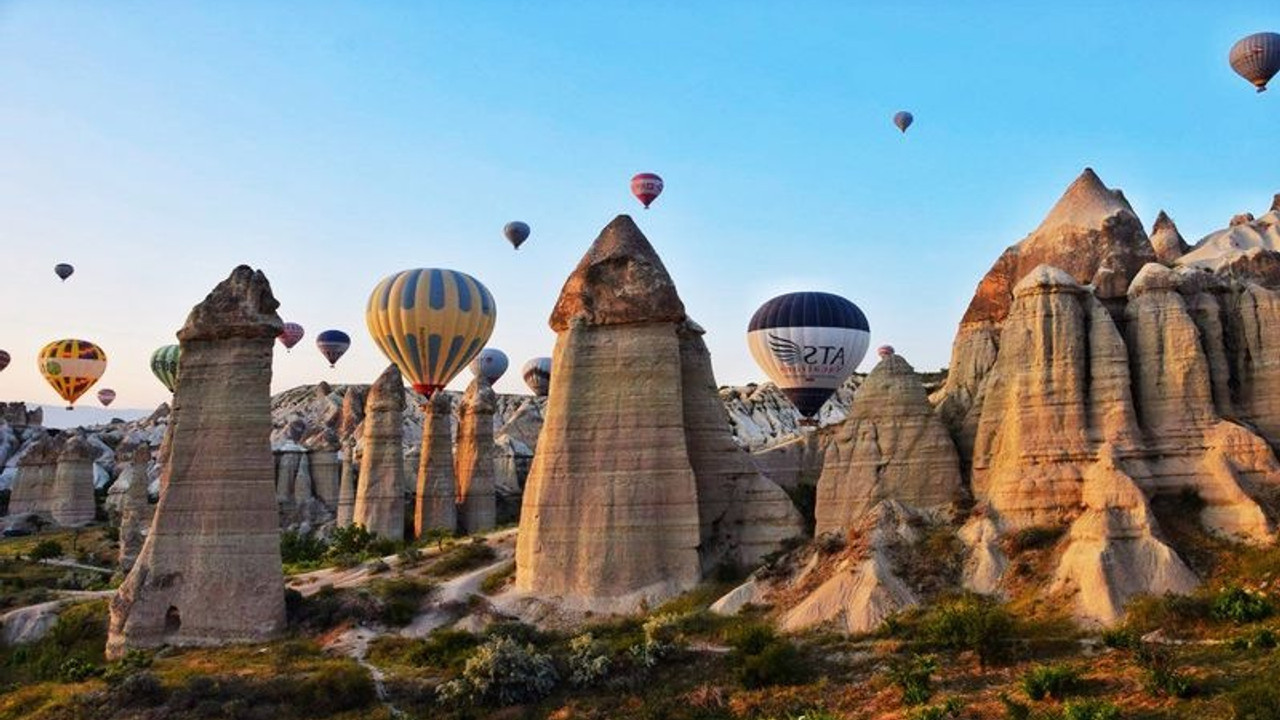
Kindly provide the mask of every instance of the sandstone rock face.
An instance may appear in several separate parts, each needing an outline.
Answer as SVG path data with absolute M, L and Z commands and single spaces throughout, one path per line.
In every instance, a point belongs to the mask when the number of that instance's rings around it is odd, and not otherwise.
M 368 393 L 364 414 L 361 458 L 358 474 L 358 485 L 351 521 L 382 537 L 394 540 L 404 540 L 405 510 L 402 417 L 405 407 L 405 397 L 403 380 L 397 366 L 391 365 L 379 377 Z
M 58 458 L 50 500 L 49 512 L 55 523 L 67 527 L 81 526 L 92 522 L 95 517 L 94 478 L 93 462 L 98 452 L 82 436 L 74 435 L 64 444 Z
M 151 458 L 151 449 L 145 445 L 135 450 L 130 468 L 129 486 L 121 508 L 120 541 L 120 565 L 123 572 L 128 573 L 132 568 L 142 548 L 152 517 L 148 503 L 148 492 L 147 466 Z
M 846 533 L 860 525 L 867 512 L 881 500 L 892 499 L 917 510 L 942 512 L 964 496 L 958 455 L 946 429 L 935 415 L 916 373 L 906 360 L 895 354 L 880 361 L 863 383 L 855 397 L 849 419 L 835 428 L 834 441 L 828 445 L 817 488 L 816 507 L 816 535 L 832 532 Z
M 350 437 L 344 444 L 342 455 L 340 481 L 335 522 L 338 527 L 346 527 L 352 524 L 357 493 L 356 482 L 356 475 L 359 464 L 355 458 L 356 438 Z
M 455 476 L 451 434 L 451 400 L 445 393 L 436 393 L 427 403 L 424 421 L 417 480 L 416 501 L 414 524 L 416 536 L 421 538 L 433 530 L 438 530 L 453 533 L 458 530 L 458 484 Z
M 313 487 L 314 496 L 330 511 L 336 510 L 339 492 L 341 464 L 338 454 L 339 447 L 336 433 L 312 440 L 308 447 L 308 458 Z
M 112 599 L 107 657 L 120 658 L 127 649 L 171 645 L 204 645 L 267 639 L 283 629 L 285 622 L 279 527 L 272 478 L 270 391 L 272 349 L 283 325 L 265 275 L 241 265 L 193 309 L 178 336 L 182 349 L 179 371 L 183 380 L 175 393 L 170 458 L 165 470 L 164 488 L 152 527 L 134 567 Z
M 496 408 L 496 395 L 484 378 L 476 378 L 468 387 L 460 408 L 457 449 L 455 460 L 458 489 L 457 498 L 460 529 L 469 534 L 485 532 L 496 526 L 496 503 L 494 465 L 493 415 Z
M 61 441 L 52 437 L 44 437 L 29 448 L 18 460 L 18 471 L 11 493 L 8 512 L 12 515 L 32 513 L 51 518 L 51 508 L 53 501 L 58 455 L 61 449 Z
M 1154 223 L 1150 239 L 1157 261 L 1166 265 L 1171 265 L 1191 249 L 1180 234 L 1172 219 L 1162 210 Z
M 552 373 L 554 377 L 538 447 L 526 485 L 516 551 L 516 588 L 523 592 L 561 599 L 566 605 L 601 611 L 631 611 L 647 600 L 651 604 L 693 587 L 700 580 L 700 521 L 696 480 L 685 444 L 678 324 L 685 320 L 683 305 L 658 256 L 630 219 L 622 215 L 607 226 L 567 282 L 550 320 L 557 334 Z
M 788 538 L 800 536 L 804 531 L 804 520 L 786 493 L 759 469 L 750 456 L 734 442 L 724 407 L 717 393 L 710 355 L 702 339 L 703 331 L 691 320 L 680 326 L 678 335 L 681 367 L 681 390 L 685 439 L 689 460 L 695 476 L 701 529 L 700 559 L 703 572 L 709 572 L 719 565 L 753 566 Z

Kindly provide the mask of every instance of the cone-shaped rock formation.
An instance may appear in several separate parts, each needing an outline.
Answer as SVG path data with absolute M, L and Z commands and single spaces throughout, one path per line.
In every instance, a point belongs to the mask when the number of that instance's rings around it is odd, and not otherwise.
M 438 391 L 425 404 L 423 430 L 418 467 L 414 527 L 416 536 L 422 538 L 432 531 L 441 531 L 451 534 L 458 530 L 458 487 L 454 471 L 451 426 L 452 406 L 450 396 Z
M 362 448 L 352 522 L 382 537 L 393 540 L 403 540 L 405 521 L 403 442 L 403 417 L 405 406 L 404 384 L 399 369 L 391 364 L 378 378 L 368 392 L 364 414 Z
M 469 385 L 461 403 L 455 464 L 458 487 L 458 519 L 461 529 L 469 535 L 492 530 L 496 524 L 496 503 L 494 465 L 493 415 L 496 409 L 496 395 L 485 378 L 477 377 Z

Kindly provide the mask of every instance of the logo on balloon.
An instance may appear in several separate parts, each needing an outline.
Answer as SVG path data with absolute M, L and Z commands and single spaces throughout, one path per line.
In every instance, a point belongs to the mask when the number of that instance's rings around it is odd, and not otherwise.
M 50 361 L 46 363 L 46 370 L 48 374 L 53 375 L 61 375 L 62 371 L 61 366 L 58 362 Z
M 825 373 L 838 372 L 845 366 L 845 347 L 826 345 L 821 346 L 809 345 L 802 345 L 771 333 L 768 336 L 770 350 L 781 364 L 799 372 L 810 373 Z

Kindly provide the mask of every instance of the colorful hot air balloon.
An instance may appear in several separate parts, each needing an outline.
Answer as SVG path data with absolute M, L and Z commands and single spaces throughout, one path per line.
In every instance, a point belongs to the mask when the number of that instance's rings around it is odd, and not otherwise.
M 299 324 L 292 322 L 287 322 L 283 324 L 283 329 L 277 337 L 287 350 L 291 350 L 303 337 L 305 334 L 304 328 Z
M 893 124 L 904 134 L 914 121 L 912 113 L 905 111 L 898 111 L 893 117 Z
M 0 350 L 0 371 L 3 371 L 9 364 L 11 360 L 10 354 L 6 351 Z
M 824 292 L 797 292 L 778 296 L 764 303 L 751 318 L 748 329 L 748 345 L 755 360 L 805 417 L 814 417 L 823 404 L 854 370 L 864 357 L 869 344 L 869 325 L 863 312 L 846 298 Z
M 316 344 L 320 352 L 330 363 L 330 368 L 334 367 L 336 363 L 348 349 L 351 343 L 349 335 L 339 330 L 327 330 L 320 333 L 316 339 Z
M 522 377 L 536 396 L 545 397 L 549 391 L 551 377 L 552 357 L 537 357 L 526 362 L 522 369 Z
M 495 384 L 508 368 L 509 360 L 505 353 L 495 348 L 484 348 L 468 366 L 475 377 L 484 377 L 490 385 Z
M 65 263 L 58 263 L 54 269 L 55 273 L 60 279 L 64 281 L 74 273 L 74 268 L 72 265 Z
M 526 241 L 529 236 L 531 231 L 529 225 L 521 221 L 513 221 L 506 224 L 503 229 L 503 234 L 516 250 Z
M 478 353 L 490 336 L 496 321 L 496 304 L 491 294 L 479 281 L 464 273 L 447 269 L 419 268 L 399 272 L 383 279 L 374 289 L 367 304 L 366 319 L 369 330 L 376 344 L 410 381 L 414 390 L 428 397 L 435 391 L 443 388 Z
M 631 192 L 643 205 L 646 210 L 650 205 L 663 191 L 664 183 L 661 177 L 652 173 L 638 173 L 631 180 Z
M 111 405 L 116 397 L 116 393 L 113 389 L 105 388 L 98 391 L 97 396 L 100 403 L 105 407 Z
M 877 350 L 877 355 L 882 359 L 887 358 L 895 354 L 895 349 L 890 345 L 881 345 Z
M 150 363 L 152 372 L 171 393 L 175 391 L 178 379 L 179 359 L 181 352 L 180 345 L 173 344 L 159 347 L 151 354 Z
M 92 342 L 76 339 L 64 339 L 49 343 L 39 352 L 38 359 L 40 372 L 60 396 L 68 402 L 68 409 L 73 409 L 74 402 L 96 383 L 106 370 L 107 357 L 104 351 Z
M 1266 91 L 1268 82 L 1280 71 L 1280 34 L 1272 32 L 1263 32 L 1250 35 L 1238 41 L 1230 50 L 1229 61 L 1234 71 L 1254 85 L 1259 93 Z

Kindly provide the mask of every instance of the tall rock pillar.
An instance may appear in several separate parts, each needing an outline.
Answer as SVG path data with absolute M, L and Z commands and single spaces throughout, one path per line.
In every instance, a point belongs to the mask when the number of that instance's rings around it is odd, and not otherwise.
M 366 403 L 363 430 L 363 446 L 359 472 L 359 486 L 355 496 L 352 521 L 381 537 L 398 541 L 404 539 L 404 519 L 403 416 L 405 405 L 403 380 L 397 367 L 391 364 L 382 374 L 369 391 Z
M 147 468 L 151 458 L 151 449 L 147 444 L 134 449 L 129 470 L 129 485 L 121 508 L 120 543 L 120 563 L 122 572 L 127 573 L 131 570 L 142 548 L 145 538 L 145 531 L 151 520 L 148 504 L 148 481 Z
M 496 523 L 496 501 L 495 486 L 493 420 L 497 398 L 489 383 L 478 376 L 469 386 L 462 400 L 455 462 L 458 487 L 459 524 L 465 533 L 474 534 L 494 529 Z
M 280 632 L 286 623 L 271 445 L 270 387 L 273 345 L 283 326 L 267 279 L 262 273 L 240 265 L 193 310 L 177 336 L 182 346 L 169 460 L 165 468 L 162 494 L 149 535 L 133 568 L 111 601 L 107 657 L 119 658 L 129 649 L 165 645 L 211 645 L 264 640 Z
M 95 502 L 93 472 L 93 461 L 98 453 L 82 436 L 76 435 L 66 442 L 58 457 L 50 501 L 50 513 L 55 523 L 69 527 L 81 526 L 92 522 L 95 517 Z
M 437 392 L 424 405 L 424 422 L 417 485 L 415 515 L 415 534 L 420 538 L 432 530 L 441 530 L 452 533 L 458 530 L 457 504 L 458 494 L 454 473 L 451 432 L 451 401 L 445 392 Z

